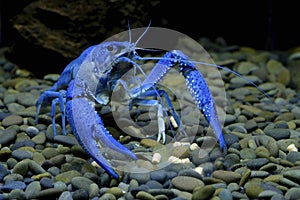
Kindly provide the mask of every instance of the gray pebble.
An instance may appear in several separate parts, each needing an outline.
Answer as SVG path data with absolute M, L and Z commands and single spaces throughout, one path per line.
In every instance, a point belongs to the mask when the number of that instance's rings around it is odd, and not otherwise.
M 32 137 L 36 136 L 39 132 L 39 131 L 36 127 L 32 126 L 29 126 L 27 127 L 25 132 L 31 137 Z
M 36 181 L 31 182 L 26 188 L 25 193 L 27 199 L 33 199 L 37 197 L 39 192 L 41 191 L 41 187 L 40 182 Z
M 300 169 L 290 169 L 292 170 L 288 170 L 283 173 L 283 176 L 287 178 L 297 182 L 299 183 L 300 181 Z
M 151 181 L 152 180 L 153 180 L 157 181 L 161 183 L 164 183 L 165 179 L 166 181 L 167 176 L 167 172 L 164 170 L 158 170 L 150 172 Z
M 4 130 L 0 130 L 0 144 L 4 146 L 5 146 L 10 143 L 15 139 L 16 135 L 16 131 L 12 129 L 8 129 Z
M 89 194 L 87 190 L 83 189 L 79 189 L 75 191 L 72 196 L 74 200 L 76 200 L 89 199 Z
M 263 166 L 269 162 L 269 160 L 265 158 L 258 158 L 248 161 L 246 165 L 251 169 L 258 169 Z
M 240 157 L 243 159 L 252 159 L 256 158 L 256 154 L 254 149 L 249 148 L 245 148 L 241 150 L 240 153 Z
M 300 188 L 292 187 L 294 188 L 290 188 L 286 193 L 284 197 L 289 200 L 298 200 L 300 196 Z
M 48 188 L 52 188 L 54 186 L 54 182 L 53 179 L 47 177 L 43 177 L 40 181 L 40 183 L 42 187 L 47 189 Z
M 33 155 L 33 153 L 29 151 L 25 150 L 17 150 L 19 149 L 12 151 L 12 157 L 18 160 L 23 160 L 27 158 L 30 159 L 32 159 Z
M 7 105 L 8 111 L 13 114 L 14 114 L 25 109 L 25 107 L 24 106 L 17 103 L 11 103 Z
M 157 181 L 153 180 L 151 180 L 147 182 L 146 185 L 151 189 L 162 189 L 163 188 L 162 184 Z
M 113 194 L 107 193 L 103 194 L 99 199 L 100 200 L 116 200 L 116 198 Z
M 230 190 L 226 189 L 223 189 L 219 194 L 220 199 L 223 200 L 232 200 L 233 198 L 233 197 Z
M 130 173 L 130 179 L 134 179 L 137 180 L 139 184 L 144 184 L 150 180 L 150 173 Z
M 95 197 L 99 195 L 99 190 L 100 192 L 99 187 L 96 183 L 92 183 L 89 187 L 88 194 L 89 192 L 89 197 L 91 198 Z
M 8 195 L 8 199 L 19 199 L 24 200 L 26 199 L 26 195 L 24 191 L 21 189 L 13 189 Z
M 286 139 L 290 137 L 290 131 L 288 129 L 276 128 L 274 129 L 269 129 L 265 130 L 265 134 L 270 136 L 274 138 L 275 140 Z
M 204 182 L 199 179 L 193 178 L 195 177 L 183 176 L 177 176 L 172 179 L 172 183 L 174 187 L 179 189 L 182 190 L 192 192 L 195 187 L 200 186 L 198 187 L 204 186 Z
M 73 177 L 71 181 L 72 187 L 74 187 L 76 189 L 86 189 L 84 190 L 88 191 L 90 186 L 93 182 L 93 181 L 87 178 L 83 177 L 74 177 L 74 179 Z
M 72 193 L 68 191 L 65 191 L 59 196 L 58 200 L 73 200 Z
M 69 146 L 78 145 L 78 143 L 75 137 L 71 136 L 60 135 L 56 135 L 54 138 L 54 141 L 62 144 L 69 145 Z
M 12 190 L 17 189 L 24 190 L 26 188 L 26 184 L 24 182 L 20 181 L 7 181 L 4 185 L 0 187 L 0 190 L 4 192 L 10 192 Z
M 0 162 L 0 182 L 2 182 L 3 178 L 8 174 L 9 174 L 8 168 L 7 170 L 6 167 L 2 164 Z
M 54 188 L 58 189 L 62 191 L 63 191 L 67 190 L 67 186 L 64 182 L 60 181 L 58 181 L 54 183 Z
M 5 128 L 6 127 L 14 125 L 19 125 L 23 123 L 23 118 L 21 116 L 15 115 L 12 115 L 8 116 L 2 120 L 2 124 Z
M 18 103 L 19 103 L 24 106 L 27 107 L 31 106 L 35 106 L 37 98 L 36 96 L 31 93 L 20 93 L 17 98 Z
M 295 161 L 300 161 L 300 152 L 290 151 L 292 152 L 289 152 L 287 156 L 287 160 L 293 163 L 297 162 Z
M 210 199 L 210 198 L 213 194 L 215 192 L 215 188 L 214 187 L 210 185 L 208 185 L 201 187 L 201 188 L 194 191 L 192 195 L 192 200 L 201 200 Z
M 40 145 L 44 144 L 46 141 L 46 135 L 44 133 L 40 132 L 40 133 L 33 137 L 32 140 L 35 144 Z

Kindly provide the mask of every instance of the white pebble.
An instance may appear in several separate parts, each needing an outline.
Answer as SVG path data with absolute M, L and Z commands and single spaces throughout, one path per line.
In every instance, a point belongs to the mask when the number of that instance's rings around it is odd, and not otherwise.
M 293 151 L 298 152 L 298 150 L 296 146 L 294 145 L 296 144 L 290 144 L 287 148 L 288 151 L 291 152 Z
M 203 168 L 201 167 L 197 167 L 193 170 L 195 171 L 201 175 L 203 175 Z
M 190 162 L 189 158 L 183 158 L 185 159 L 181 159 L 181 163 L 185 164 L 189 164 Z
M 170 156 L 168 159 L 168 162 L 175 163 L 181 163 L 181 160 L 178 158 L 174 156 Z
M 162 155 L 161 157 L 161 154 L 157 153 L 154 153 L 152 158 L 152 162 L 153 164 L 157 164 L 160 163 Z
M 178 128 L 178 125 L 173 116 L 171 116 L 170 119 L 170 121 L 172 125 L 175 129 Z
M 200 149 L 200 148 L 197 143 L 192 143 L 190 146 L 190 150 L 192 151 Z

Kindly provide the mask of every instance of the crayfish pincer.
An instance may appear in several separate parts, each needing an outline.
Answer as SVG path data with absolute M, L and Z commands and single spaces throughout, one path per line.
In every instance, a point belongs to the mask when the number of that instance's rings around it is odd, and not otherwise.
M 150 27 L 147 27 L 141 36 L 133 43 L 131 42 L 131 34 L 135 29 L 129 31 L 130 41 L 106 41 L 100 44 L 89 47 L 77 58 L 67 65 L 58 80 L 49 90 L 44 92 L 37 101 L 37 105 L 36 124 L 38 121 L 38 117 L 42 103 L 47 102 L 52 103 L 51 116 L 54 129 L 55 127 L 55 108 L 58 103 L 62 117 L 62 126 L 63 134 L 66 134 L 65 127 L 65 117 L 66 117 L 75 136 L 79 143 L 88 154 L 107 172 L 115 178 L 119 178 L 119 174 L 113 169 L 125 162 L 135 162 L 140 156 L 124 146 L 109 133 L 95 108 L 96 104 L 103 106 L 109 105 L 113 91 L 121 85 L 128 97 L 127 101 L 139 106 L 154 107 L 157 113 L 157 127 L 158 131 L 157 140 L 165 144 L 166 138 L 166 129 L 164 117 L 172 117 L 184 136 L 188 137 L 184 130 L 180 119 L 172 104 L 167 92 L 158 88 L 158 84 L 172 69 L 176 69 L 185 78 L 186 86 L 197 108 L 201 111 L 212 128 L 222 150 L 226 150 L 227 146 L 222 133 L 221 123 L 220 123 L 213 96 L 204 77 L 196 65 L 197 63 L 179 50 L 172 50 L 168 51 L 161 57 L 145 57 L 139 56 L 138 51 L 148 51 L 151 49 L 135 47 Z M 141 63 L 147 61 L 157 61 L 147 75 Z M 133 70 L 129 83 L 121 78 Z M 169 123 L 171 131 L 174 132 L 175 126 Z M 137 76 L 138 71 L 142 77 Z M 121 63 L 125 64 L 120 67 Z

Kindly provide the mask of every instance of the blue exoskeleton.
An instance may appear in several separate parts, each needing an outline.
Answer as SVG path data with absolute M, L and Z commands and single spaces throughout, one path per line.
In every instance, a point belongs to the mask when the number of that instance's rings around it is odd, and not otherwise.
M 131 68 L 118 68 L 118 63 L 125 63 L 144 74 L 146 78 L 138 84 L 138 86 L 132 89 L 126 89 L 130 98 L 141 104 L 146 104 L 153 101 L 142 101 L 143 97 L 154 95 L 158 96 L 163 95 L 167 98 L 168 107 L 172 109 L 172 105 L 164 91 L 157 90 L 156 86 L 174 66 L 178 65 L 179 70 L 186 80 L 186 85 L 196 105 L 200 109 L 211 126 L 222 150 L 226 150 L 227 146 L 223 136 L 214 100 L 207 84 L 203 76 L 191 59 L 179 50 L 175 50 L 168 52 L 161 58 L 142 57 L 137 54 L 136 44 L 142 36 L 135 43 L 111 41 L 92 46 L 88 48 L 76 59 L 71 62 L 65 69 L 56 83 L 47 91 L 41 95 L 37 102 L 37 107 L 36 124 L 42 103 L 52 101 L 52 105 L 51 114 L 53 126 L 55 129 L 55 108 L 58 103 L 62 114 L 62 126 L 63 134 L 65 134 L 65 116 L 66 116 L 72 130 L 83 149 L 103 168 L 111 175 L 116 178 L 120 178 L 105 157 L 106 154 L 115 154 L 116 157 L 120 156 L 124 156 L 131 160 L 136 160 L 137 156 L 131 151 L 122 145 L 107 131 L 102 120 L 95 110 L 95 103 L 102 105 L 107 105 L 110 99 L 110 94 L 118 82 L 127 88 L 126 83 L 119 81 L 120 77 Z M 158 141 L 161 137 L 165 140 L 164 126 L 162 104 L 158 101 L 157 105 L 158 109 L 158 122 L 159 130 Z M 138 63 L 139 60 L 159 60 L 150 73 L 146 76 Z M 182 128 L 177 115 L 174 111 L 170 111 L 175 119 L 178 125 Z

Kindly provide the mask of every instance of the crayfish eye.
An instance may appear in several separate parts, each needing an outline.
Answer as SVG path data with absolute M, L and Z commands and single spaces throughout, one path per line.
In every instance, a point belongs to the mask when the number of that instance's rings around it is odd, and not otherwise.
M 93 69 L 94 74 L 95 73 L 98 73 L 99 71 L 97 67 L 95 66 Z
M 107 50 L 113 53 L 116 52 L 117 48 L 116 47 L 112 45 L 113 46 L 107 46 Z

